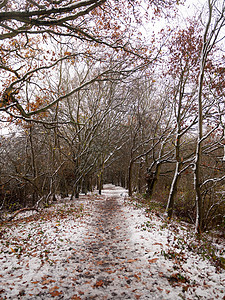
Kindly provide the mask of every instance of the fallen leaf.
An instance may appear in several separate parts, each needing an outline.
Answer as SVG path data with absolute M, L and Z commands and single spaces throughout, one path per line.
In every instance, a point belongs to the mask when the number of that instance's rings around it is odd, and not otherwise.
M 80 291 L 79 292 L 80 295 L 84 295 L 84 292 Z
M 94 286 L 95 287 L 99 287 L 103 286 L 104 282 L 101 280 L 100 280 L 96 282 Z
M 50 292 L 50 293 L 52 297 L 56 297 L 62 294 L 62 292 L 60 292 L 56 290 L 57 291 Z
M 79 296 L 75 295 L 70 298 L 72 300 L 81 300 L 81 298 Z
M 158 259 L 159 258 L 155 258 L 148 260 L 149 263 L 153 263 L 157 261 Z
M 136 259 L 130 259 L 126 261 L 129 263 L 131 263 L 136 261 Z
M 57 286 L 55 286 L 49 289 L 50 294 L 51 293 L 60 288 Z
M 42 284 L 43 285 L 51 283 L 54 283 L 56 281 L 51 279 L 47 280 L 47 279 L 43 281 Z
M 154 245 L 158 245 L 163 246 L 163 244 L 161 243 L 155 242 L 157 243 L 152 244 Z
M 136 273 L 134 276 L 139 282 L 140 278 Z

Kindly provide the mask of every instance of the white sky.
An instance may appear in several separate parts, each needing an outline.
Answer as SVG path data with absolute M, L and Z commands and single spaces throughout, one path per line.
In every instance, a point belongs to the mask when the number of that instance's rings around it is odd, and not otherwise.
M 183 5 L 178 5 L 177 8 L 180 16 L 178 19 L 178 15 L 173 19 L 167 19 L 162 17 L 162 18 L 157 21 L 148 23 L 145 24 L 143 30 L 142 28 L 142 33 L 147 36 L 153 31 L 156 34 L 163 28 L 167 25 L 173 26 L 172 25 L 176 26 L 177 24 L 181 25 L 183 23 L 185 26 L 185 19 L 190 18 L 197 14 L 198 16 L 201 13 L 203 6 L 207 5 L 207 0 L 186 0 L 185 4 Z

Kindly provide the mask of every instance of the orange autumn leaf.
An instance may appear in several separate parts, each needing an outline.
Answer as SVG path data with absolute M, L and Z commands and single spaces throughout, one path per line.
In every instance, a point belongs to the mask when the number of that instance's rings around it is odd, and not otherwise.
M 139 282 L 140 278 L 136 273 L 134 276 Z
M 159 258 L 155 258 L 148 260 L 149 263 L 153 263 L 157 261 L 158 259 Z
M 136 261 L 136 259 L 130 259 L 126 261 L 129 263 L 131 263 Z
M 81 300 L 81 297 L 77 296 L 78 295 L 73 295 L 71 298 L 71 300 Z
M 42 282 L 42 286 L 43 285 L 55 282 L 55 280 L 54 280 L 48 279 L 50 280 L 45 280 Z
M 163 244 L 161 243 L 155 242 L 157 243 L 152 244 L 155 245 L 163 246 Z
M 100 280 L 96 282 L 95 287 L 99 287 L 103 286 L 104 282 L 101 280 Z
M 60 288 L 57 286 L 55 286 L 49 289 L 50 294 L 51 293 Z
M 52 297 L 56 297 L 62 294 L 62 292 L 60 292 L 56 290 L 57 291 L 50 292 L 50 293 Z

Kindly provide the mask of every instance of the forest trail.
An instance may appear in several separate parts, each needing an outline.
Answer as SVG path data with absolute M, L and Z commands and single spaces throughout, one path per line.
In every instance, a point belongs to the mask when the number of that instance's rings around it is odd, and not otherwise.
M 0 299 L 74 299 L 78 300 L 89 299 L 172 299 L 224 299 L 225 291 L 225 275 L 223 271 L 219 272 L 212 266 L 191 253 L 180 252 L 176 243 L 178 236 L 184 234 L 179 228 L 174 232 L 170 229 L 163 227 L 163 221 L 153 213 L 149 215 L 142 209 L 136 207 L 126 200 L 126 190 L 108 184 L 104 189 L 102 195 L 95 195 L 83 196 L 75 203 L 59 204 L 56 211 L 50 218 L 43 215 L 36 218 L 35 215 L 16 221 L 2 231 L 2 245 L 0 255 L 0 262 L 3 267 L 0 271 Z M 48 216 L 52 215 L 49 210 Z

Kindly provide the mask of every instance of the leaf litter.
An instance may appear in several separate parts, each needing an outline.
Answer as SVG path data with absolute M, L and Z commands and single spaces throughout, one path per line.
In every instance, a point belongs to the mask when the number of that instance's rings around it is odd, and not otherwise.
M 0 299 L 118 299 L 225 299 L 225 271 L 214 264 L 206 257 L 195 252 L 194 241 L 187 226 L 173 222 L 168 224 L 159 214 L 146 212 L 145 208 L 136 208 L 127 197 L 126 190 L 112 185 L 105 185 L 102 195 L 90 194 L 72 202 L 67 199 L 58 202 L 41 213 L 26 214 L 7 224 L 3 225 L 0 229 Z M 225 249 L 218 244 L 218 249 Z

